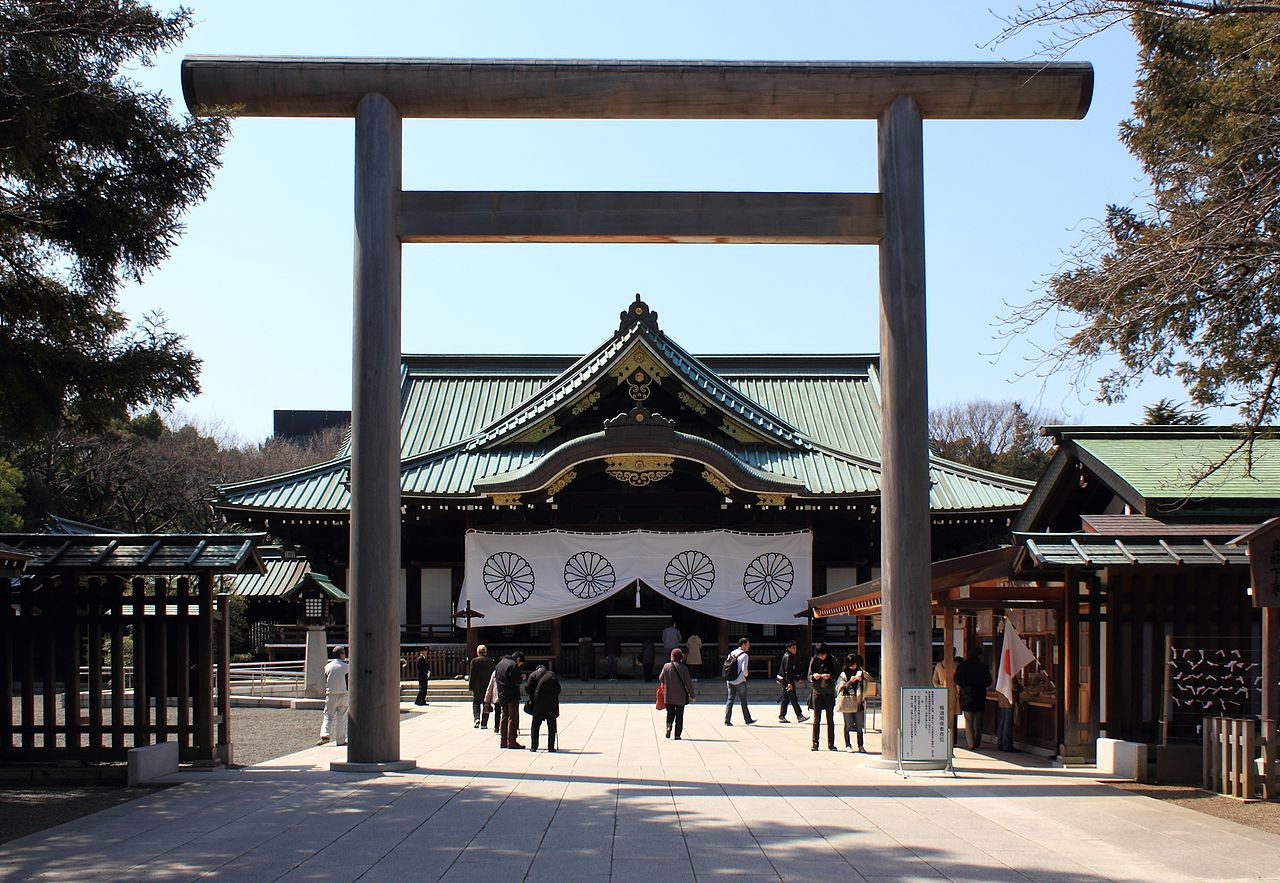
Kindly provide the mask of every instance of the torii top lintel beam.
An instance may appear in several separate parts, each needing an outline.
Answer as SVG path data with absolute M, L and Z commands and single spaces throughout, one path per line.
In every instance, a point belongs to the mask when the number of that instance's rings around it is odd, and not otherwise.
M 1032 64 L 967 62 L 797 62 L 418 59 L 189 56 L 182 61 L 183 92 L 189 110 L 198 114 L 209 108 L 236 107 L 240 116 L 277 117 L 353 117 L 358 100 L 371 92 L 385 95 L 404 117 L 433 118 L 728 119 L 876 119 L 897 95 L 911 95 L 925 119 L 1081 119 L 1090 107 L 1094 70 L 1089 63 Z

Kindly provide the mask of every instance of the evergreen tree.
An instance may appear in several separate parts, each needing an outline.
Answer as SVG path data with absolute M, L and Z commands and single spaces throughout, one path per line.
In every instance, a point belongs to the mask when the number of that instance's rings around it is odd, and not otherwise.
M 1175 375 L 1187 386 L 1193 407 L 1236 406 L 1251 430 L 1277 417 L 1280 369 L 1280 107 L 1280 5 L 1224 2 L 1121 2 L 1117 0 L 1073 0 L 1030 7 L 1016 22 L 1013 30 L 1044 22 L 1056 27 L 1058 48 L 1120 21 L 1130 25 L 1141 49 L 1133 119 L 1121 125 L 1120 138 L 1141 163 L 1152 184 L 1149 204 L 1138 208 L 1113 205 L 1076 252 L 1065 271 L 1052 277 L 1047 292 L 1009 318 L 1011 334 L 1065 311 L 1079 317 L 1048 356 L 1050 365 L 1078 370 L 1116 356 L 1119 364 L 1100 378 L 1099 399 L 1114 403 L 1144 375 Z
M 176 120 L 169 115 L 170 102 L 161 93 L 144 91 L 120 72 L 129 64 L 149 64 L 154 54 L 179 42 L 192 22 L 189 9 L 164 15 L 135 0 L 0 0 L 0 441 L 29 440 L 53 430 L 68 417 L 90 428 L 124 417 L 131 407 L 168 403 L 198 391 L 198 360 L 155 314 L 134 325 L 116 308 L 121 283 L 140 279 L 166 257 L 181 232 L 181 214 L 206 194 L 229 125 L 224 117 Z

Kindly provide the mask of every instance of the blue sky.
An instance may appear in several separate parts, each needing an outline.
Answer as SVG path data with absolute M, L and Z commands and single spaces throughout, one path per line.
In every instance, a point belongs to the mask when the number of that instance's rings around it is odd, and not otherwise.
M 204 361 L 201 395 L 179 407 L 181 414 L 253 441 L 269 435 L 273 408 L 346 409 L 351 390 L 352 125 L 349 120 L 237 120 L 211 193 L 187 218 L 187 233 L 164 266 L 122 296 L 131 317 L 159 308 Z M 613 331 L 618 313 L 637 292 L 660 314 L 663 329 L 692 352 L 873 352 L 878 349 L 877 256 L 874 247 L 633 245 L 412 245 L 404 248 L 404 351 L 425 353 L 586 352 Z M 164 91 L 183 113 L 178 63 L 183 54 L 806 60 L 1015 60 L 1035 49 L 1030 39 L 992 51 L 981 46 L 1001 29 L 996 15 L 1015 4 L 816 2 L 444 2 L 191 0 L 198 22 L 181 48 L 132 73 L 147 87 Z M 1081 235 L 1080 223 L 1145 189 L 1140 169 L 1116 139 L 1116 125 L 1130 114 L 1136 47 L 1126 31 L 1116 30 L 1087 42 L 1070 57 L 1096 65 L 1095 101 L 1085 121 L 925 122 L 925 175 L 930 404 L 1015 397 L 1089 423 L 1129 423 L 1159 396 L 1186 397 L 1174 383 L 1148 382 L 1122 406 L 1103 407 L 1061 377 L 1022 376 L 1050 331 L 1015 340 L 998 356 L 997 322 L 1009 302 L 1026 302 Z M 875 124 L 866 122 L 415 121 L 405 121 L 405 189 L 530 189 L 875 191 Z

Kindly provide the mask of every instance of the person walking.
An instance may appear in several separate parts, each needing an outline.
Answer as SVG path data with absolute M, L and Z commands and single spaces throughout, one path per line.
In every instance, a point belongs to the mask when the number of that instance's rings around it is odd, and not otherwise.
M 489 715 L 485 695 L 495 668 L 495 662 L 488 655 L 487 647 L 481 643 L 476 650 L 476 656 L 470 661 L 468 669 L 468 687 L 472 697 L 474 728 L 486 727 Z
M 642 667 L 645 682 L 651 682 L 654 677 L 655 653 L 655 645 L 652 640 L 646 639 L 642 644 L 639 657 Z
M 727 689 L 727 699 L 725 709 L 725 726 L 733 726 L 731 718 L 735 699 L 740 703 L 744 722 L 749 725 L 755 722 L 750 713 L 747 700 L 747 689 L 750 641 L 744 636 L 739 642 L 739 646 L 728 655 L 724 666 Z
M 948 712 L 951 730 L 951 738 L 954 745 L 959 723 L 959 711 L 956 688 L 954 682 L 954 670 L 957 661 L 953 659 L 953 664 L 951 670 L 946 666 L 944 654 L 938 654 L 939 658 L 935 665 L 932 676 L 932 687 L 947 689 L 948 703 Z
M 532 717 L 530 732 L 530 751 L 537 752 L 539 743 L 541 726 L 545 720 L 547 731 L 547 751 L 555 753 L 557 744 L 557 721 L 559 714 L 559 698 L 561 691 L 561 685 L 558 677 L 551 668 L 545 665 L 539 665 L 530 676 L 526 685 L 526 693 L 529 699 L 528 708 Z
M 703 661 L 702 650 L 703 642 L 698 634 L 693 634 L 688 638 L 687 645 L 687 666 L 695 682 L 697 681 L 703 665 Z
M 674 727 L 674 740 L 680 740 L 682 736 L 685 706 L 697 698 L 690 672 L 685 662 L 685 654 L 678 647 L 670 652 L 670 661 L 664 665 L 659 675 L 659 682 L 663 689 L 666 712 L 666 738 L 672 739 Z
M 846 656 L 843 668 L 836 682 L 836 711 L 842 713 L 844 725 L 844 739 L 846 751 L 853 752 L 850 737 L 851 730 L 857 733 L 857 752 L 866 753 L 864 742 L 865 716 L 865 694 L 863 660 L 857 653 L 851 653 Z
M 518 743 L 520 697 L 522 680 L 521 671 L 524 661 L 524 654 L 517 650 L 503 657 L 498 663 L 495 669 L 497 703 L 501 708 L 500 749 L 520 749 L 526 747 Z
M 798 722 L 805 722 L 808 718 L 802 713 L 798 700 L 798 685 L 806 680 L 801 673 L 797 641 L 789 640 L 780 660 L 777 678 L 781 691 L 779 699 L 779 722 L 788 723 L 787 712 L 788 704 L 793 708 Z
M 325 665 L 324 672 L 326 695 L 318 745 L 326 744 L 332 740 L 339 746 L 346 744 L 349 701 L 349 666 L 347 662 L 347 647 L 340 645 L 333 650 L 334 657 Z
M 815 654 L 810 663 L 808 671 L 811 688 L 811 696 L 814 714 L 812 721 L 812 751 L 818 751 L 820 727 L 824 711 L 826 716 L 828 750 L 837 751 L 834 735 L 835 681 L 837 673 L 837 665 L 825 643 L 819 643 L 815 649 Z
M 414 704 L 418 706 L 428 705 L 427 696 L 430 674 L 429 662 L 427 656 L 428 650 L 425 646 L 419 649 L 416 661 L 416 674 L 418 682 L 418 692 Z
M 954 680 L 959 689 L 959 704 L 965 723 L 967 747 L 971 750 L 981 749 L 983 721 L 987 700 L 986 693 L 992 682 L 991 674 L 983 660 L 981 648 L 975 647 L 968 658 L 957 664 Z
M 502 706 L 498 703 L 497 692 L 496 665 L 495 671 L 491 673 L 488 686 L 485 693 L 482 707 L 481 728 L 487 728 L 488 714 L 492 711 L 494 718 L 494 733 L 501 733 L 501 718 Z

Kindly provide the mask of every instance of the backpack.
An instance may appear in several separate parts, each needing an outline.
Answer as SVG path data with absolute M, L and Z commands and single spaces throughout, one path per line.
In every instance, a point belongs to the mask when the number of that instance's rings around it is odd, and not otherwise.
M 731 651 L 727 657 L 722 667 L 722 678 L 727 682 L 735 680 L 738 676 L 738 656 L 736 651 Z

